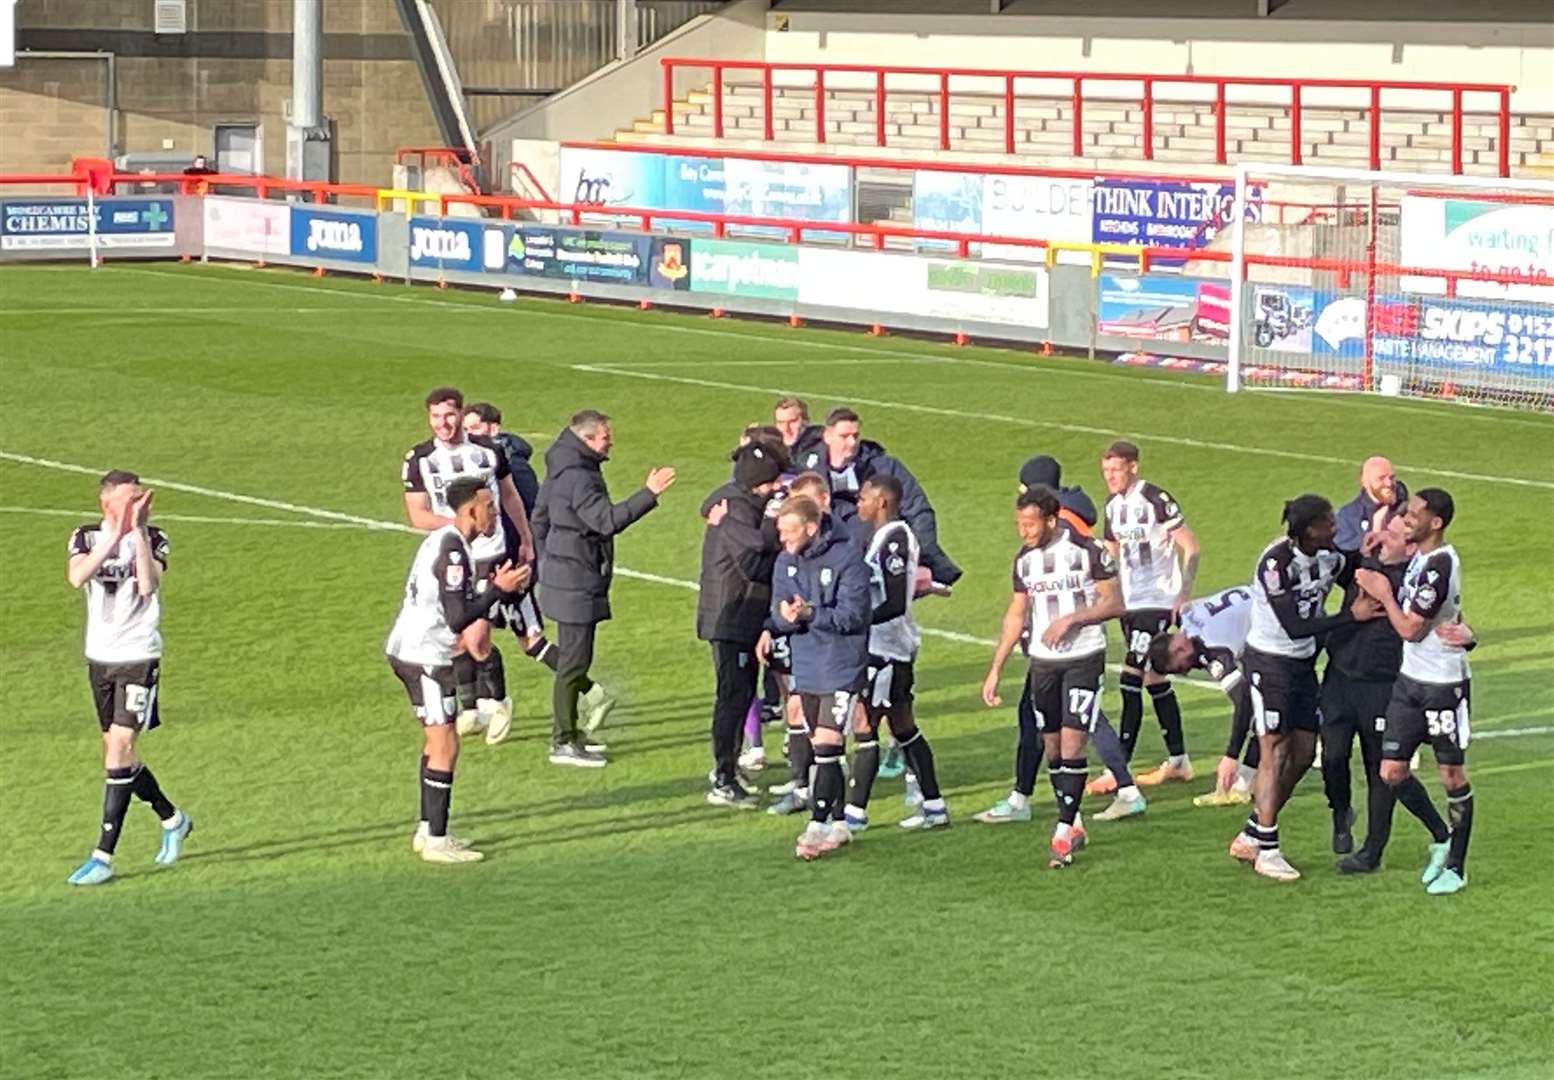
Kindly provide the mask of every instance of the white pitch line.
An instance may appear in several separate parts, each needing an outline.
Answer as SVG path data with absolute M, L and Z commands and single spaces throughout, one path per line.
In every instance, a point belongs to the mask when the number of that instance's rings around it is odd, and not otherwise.
M 345 522 L 366 528 L 414 533 L 418 531 L 405 524 L 379 521 L 359 516 L 269 499 L 192 485 L 166 479 L 147 476 L 141 479 L 145 485 L 278 510 L 286 511 L 334 521 Z M 89 476 L 100 476 L 108 470 L 104 468 L 84 466 L 7 451 L 0 450 L 0 459 Z
M 246 495 L 145 476 L 145 484 L 213 498 L 272 508 L 342 523 L 331 527 L 412 533 L 420 536 L 420 531 L 401 523 L 376 520 L 304 505 Z M 106 470 L 0 450 L 0 459 L 79 474 L 99 476 Z M 615 571 L 620 577 L 692 591 L 700 591 L 697 582 L 616 566 Z M 922 633 L 953 642 L 990 648 L 997 644 L 994 640 L 957 631 L 921 626 Z M 1554 727 L 1509 729 L 1496 733 L 1492 729 L 1477 732 L 1479 738 L 1554 733 Z M 1220 693 L 1215 685 L 1180 678 L 1176 684 L 1190 689 Z M 202 520 L 225 523 L 254 523 L 252 519 L 197 518 L 186 515 L 185 520 Z M 0 511 L 75 514 L 71 511 L 29 511 L 24 508 L 8 508 L 0 507 Z M 173 520 L 175 515 L 158 515 L 159 519 Z M 1121 671 L 1120 665 L 1111 665 L 1112 670 Z
M 173 522 L 273 527 L 289 527 L 334 530 L 357 530 L 365 527 L 354 523 L 343 523 L 301 520 L 209 516 L 159 513 L 155 516 L 158 522 Z M 97 511 L 26 507 L 0 506 L 0 513 L 44 516 L 67 517 L 87 522 L 97 516 Z
M 141 307 L 114 309 L 71 307 L 0 308 L 0 317 L 48 315 L 53 314 L 68 315 L 73 322 L 83 319 L 137 317 L 147 315 L 182 314 L 253 314 L 257 312 L 296 313 L 325 313 L 338 315 L 340 309 L 328 307 L 260 308 L 252 306 L 199 306 L 195 307 Z
M 1518 737 L 1534 735 L 1554 734 L 1554 726 L 1542 726 L 1520 728 L 1477 730 L 1472 732 L 1472 739 L 1485 739 L 1511 737 Z
M 1058 363 L 1047 365 L 966 357 L 944 357 L 934 353 L 897 350 L 820 341 L 796 334 L 786 337 L 624 319 L 620 322 L 644 330 L 718 337 L 744 341 L 754 340 L 784 346 L 908 360 L 950 363 L 1007 370 L 1018 373 L 1116 381 L 1201 392 L 1224 393 L 1221 385 L 1144 374 L 1124 375 L 1115 372 L 1080 370 L 1078 357 L 1058 357 Z M 467 312 L 494 313 L 500 309 L 427 297 L 391 295 L 265 280 L 247 281 L 217 277 L 199 279 L 187 273 L 154 269 L 144 266 L 120 267 L 123 271 L 215 284 L 256 285 L 342 297 L 437 306 Z M 1403 399 L 1385 401 L 1363 396 L 1337 396 L 1340 392 L 1308 391 L 1325 394 L 1330 404 L 1370 410 L 1406 411 L 1447 418 L 1453 404 Z M 1554 426 L 1535 420 L 1505 416 L 1489 408 L 1463 410 L 1458 402 L 1449 417 L 1554 430 Z M 548 298 L 541 294 L 524 295 L 523 312 L 537 317 L 603 324 L 612 320 L 542 308 Z M 251 271 L 255 274 L 285 271 Z
M 1110 437 L 1126 430 L 1122 428 L 1104 428 L 1029 417 L 980 412 L 841 394 L 850 403 L 947 417 Z M 604 375 L 777 396 L 791 394 L 820 398 L 839 396 L 835 392 L 771 387 L 681 376 L 673 376 L 610 365 L 571 364 L 573 370 Z M 1294 451 L 1193 439 L 1188 437 L 1133 432 L 1137 439 L 1193 448 L 1334 465 L 1354 466 L 1353 459 Z M 1428 474 L 1472 481 L 1505 484 L 1554 491 L 1554 482 L 1470 473 L 1425 466 L 1396 464 L 1397 471 Z

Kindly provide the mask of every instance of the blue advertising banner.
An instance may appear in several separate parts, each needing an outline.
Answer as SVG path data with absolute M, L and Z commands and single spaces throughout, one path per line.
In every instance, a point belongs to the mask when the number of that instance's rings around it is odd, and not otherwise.
M 1165 274 L 1136 274 L 1102 273 L 1099 280 L 1098 333 L 1113 336 L 1176 342 L 1223 343 L 1228 339 L 1230 282 L 1217 279 L 1201 279 Z
M 339 211 L 323 211 L 299 207 L 292 208 L 290 226 L 290 254 L 368 263 L 374 263 L 377 255 L 376 215 L 369 213 L 355 213 Z
M 1446 368 L 1485 370 L 1554 380 L 1554 306 L 1511 304 L 1489 300 L 1420 300 L 1378 303 L 1372 345 L 1374 359 Z
M 645 285 L 649 283 L 649 265 L 652 259 L 653 238 L 647 235 L 593 230 L 566 230 L 544 226 L 522 225 L 512 232 L 508 242 L 507 270 L 553 279 L 602 282 L 620 285 Z M 689 265 L 682 252 L 676 252 L 677 262 Z
M 983 210 L 985 179 L 982 175 L 931 170 L 918 170 L 914 172 L 912 206 L 914 227 L 926 231 L 945 231 L 967 233 L 983 233 Z M 954 241 L 919 240 L 916 245 L 921 248 L 947 250 L 956 246 Z
M 495 267 L 486 267 L 483 262 L 483 226 L 477 221 L 427 217 L 412 217 L 409 223 L 410 265 L 417 267 L 432 267 L 473 271 L 503 268 L 506 259 L 499 259 Z M 500 227 L 494 230 L 501 236 Z
M 562 147 L 560 199 L 600 207 L 602 212 L 613 206 L 735 214 L 783 219 L 848 222 L 852 214 L 851 167 L 840 165 L 756 160 L 733 157 L 701 157 L 581 148 Z M 683 228 L 712 231 L 709 223 L 685 222 Z M 742 232 L 781 231 L 752 227 Z
M 172 199 L 122 199 L 94 202 L 91 209 L 95 222 L 90 221 L 87 201 L 83 198 L 41 198 L 28 200 L 10 200 L 0 203 L 0 250 L 51 250 L 88 248 L 91 228 L 96 229 L 98 246 L 105 249 L 169 247 L 174 245 L 174 205 Z
M 1139 180 L 1115 178 L 1098 178 L 1093 187 L 1092 241 L 1169 247 L 1196 248 L 1206 246 L 1222 227 L 1229 225 L 1234 201 L 1234 183 Z M 1252 222 L 1261 219 L 1261 192 L 1254 190 L 1248 204 L 1247 219 Z

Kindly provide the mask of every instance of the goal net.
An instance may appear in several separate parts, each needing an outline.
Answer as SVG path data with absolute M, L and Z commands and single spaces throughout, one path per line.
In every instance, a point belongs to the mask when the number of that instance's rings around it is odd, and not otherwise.
M 1554 407 L 1554 182 L 1483 177 L 1392 174 L 1316 167 L 1246 163 L 1237 167 L 1232 225 L 1231 316 L 1227 389 L 1281 387 L 1353 390 L 1547 410 Z

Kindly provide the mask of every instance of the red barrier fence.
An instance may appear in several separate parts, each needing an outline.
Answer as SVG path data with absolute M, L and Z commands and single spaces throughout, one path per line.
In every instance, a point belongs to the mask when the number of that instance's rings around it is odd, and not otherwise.
M 726 71 L 754 71 L 760 74 L 764 122 L 763 139 L 773 142 L 773 76 L 776 71 L 811 74 L 816 143 L 826 143 L 826 76 L 833 73 L 874 77 L 875 145 L 887 146 L 887 79 L 891 76 L 937 79 L 939 149 L 950 150 L 949 107 L 953 80 L 993 80 L 1002 82 L 1004 151 L 1016 153 L 1016 91 L 1020 82 L 1046 81 L 1064 84 L 1071 107 L 1072 155 L 1083 158 L 1083 116 L 1086 86 L 1135 83 L 1141 86 L 1137 101 L 1142 113 L 1142 157 L 1154 159 L 1153 110 L 1158 86 L 1211 86 L 1215 121 L 1215 164 L 1227 164 L 1227 91 L 1233 88 L 1274 88 L 1287 92 L 1290 123 L 1290 164 L 1301 164 L 1303 95 L 1307 90 L 1332 89 L 1369 92 L 1364 106 L 1368 118 L 1369 168 L 1381 169 L 1382 91 L 1432 92 L 1450 96 L 1452 173 L 1462 174 L 1464 94 L 1489 95 L 1496 97 L 1498 174 L 1509 177 L 1510 95 L 1515 86 L 1502 84 L 1125 73 L 791 63 L 671 57 L 662 59 L 664 132 L 674 134 L 673 89 L 676 69 L 711 70 L 713 137 L 724 137 L 723 84 Z

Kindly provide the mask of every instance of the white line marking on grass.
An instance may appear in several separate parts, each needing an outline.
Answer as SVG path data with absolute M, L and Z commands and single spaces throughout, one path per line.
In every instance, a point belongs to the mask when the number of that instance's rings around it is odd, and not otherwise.
M 1542 726 L 1538 727 L 1529 727 L 1505 729 L 1475 730 L 1472 734 L 1473 739 L 1482 739 L 1529 736 L 1534 735 L 1554 734 L 1554 726 Z
M 409 532 L 419 532 L 405 524 L 379 521 L 359 516 L 269 499 L 192 485 L 166 479 L 146 476 L 141 481 L 146 485 L 266 508 L 291 512 L 328 520 L 348 523 L 370 529 Z M 90 467 L 1 450 L 0 459 L 66 472 L 97 477 L 108 471 L 100 467 Z
M 744 340 L 754 340 L 796 347 L 896 359 L 949 363 L 1009 370 L 1018 373 L 1050 374 L 1219 393 L 1225 392 L 1219 383 L 1189 381 L 1179 377 L 1136 375 L 1078 369 L 1082 358 L 1067 355 L 1050 364 L 1014 358 L 1005 361 L 859 346 L 819 341 L 796 334 L 785 337 L 652 322 L 640 319 L 619 319 L 622 324 L 645 329 Z M 1502 415 L 1503 411 L 1486 407 L 1464 410 L 1456 403 L 1403 399 L 1383 401 L 1361 395 L 1311 390 L 1307 393 L 1324 393 L 1329 403 L 1371 410 L 1410 411 L 1427 415 L 1482 420 L 1554 431 L 1554 425 L 1542 421 Z M 216 284 L 250 284 L 343 297 L 437 306 L 465 311 L 500 313 L 502 309 L 429 297 L 391 295 L 265 280 L 249 282 L 218 277 L 198 278 L 186 272 L 158 270 L 142 266 L 120 267 L 123 271 Z M 539 317 L 604 324 L 615 320 L 546 309 L 560 298 L 528 293 L 521 298 L 523 312 Z M 245 268 L 239 264 L 217 263 L 229 270 L 247 269 L 251 273 L 289 274 L 295 270 Z M 466 288 L 459 291 L 467 295 L 475 290 Z
M 357 530 L 365 527 L 354 523 L 235 517 L 220 517 L 174 513 L 170 514 L 158 513 L 155 518 L 159 522 L 173 522 L 271 527 L 290 527 L 332 530 Z M 99 515 L 98 510 L 81 510 L 4 506 L 0 506 L 0 513 L 74 518 L 79 521 L 90 521 Z
M 420 531 L 401 523 L 376 520 L 278 500 L 272 500 L 156 478 L 145 477 L 146 484 L 208 497 L 277 509 L 342 523 L 333 527 L 354 527 L 377 531 L 390 531 L 422 535 Z M 0 459 L 78 474 L 99 476 L 106 470 L 0 450 Z M 614 571 L 620 577 L 692 591 L 699 591 L 699 585 L 693 581 L 617 566 Z M 958 643 L 990 648 L 997 644 L 994 640 L 957 631 L 921 626 L 923 634 Z M 1554 728 L 1525 728 L 1497 732 L 1480 730 L 1477 737 L 1503 737 L 1513 734 L 1539 734 L 1554 732 Z M 1218 688 L 1210 683 L 1179 679 L 1175 684 L 1192 689 L 1219 693 Z M 185 519 L 229 523 L 255 523 L 248 519 L 195 518 L 191 516 Z M 21 508 L 0 508 L 0 511 L 75 514 L 71 511 L 31 511 Z M 276 521 L 272 524 L 307 524 Z M 172 521 L 174 515 L 157 515 Z M 1115 672 L 1121 665 L 1110 665 Z
M 0 317 L 47 315 L 51 314 L 68 315 L 73 322 L 83 319 L 108 317 L 115 318 L 176 314 L 249 314 L 260 313 L 305 314 L 324 313 L 338 315 L 340 309 L 331 307 L 281 307 L 229 306 L 100 308 L 76 307 L 0 308 Z
M 992 413 L 984 413 L 943 407 L 845 395 L 847 402 L 925 414 L 1110 437 L 1127 429 L 1105 428 Z M 813 398 L 833 397 L 834 393 L 789 387 L 779 388 L 633 370 L 613 365 L 572 364 L 572 370 L 605 375 L 770 395 L 799 394 Z M 1354 460 L 1333 456 L 1201 440 L 1186 437 L 1133 432 L 1137 439 L 1193 448 L 1353 467 Z M 1489 483 L 1499 483 L 1554 491 L 1554 482 L 1478 474 L 1417 465 L 1396 464 L 1398 470 Z

